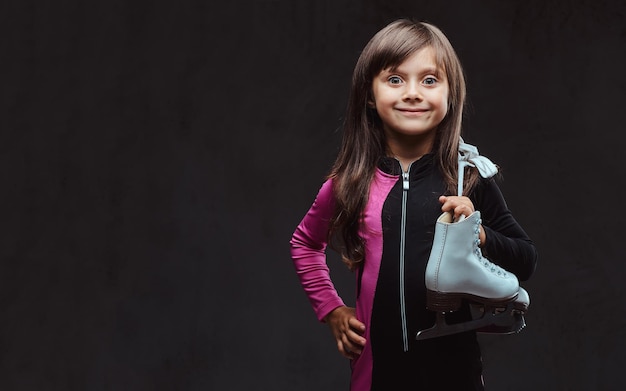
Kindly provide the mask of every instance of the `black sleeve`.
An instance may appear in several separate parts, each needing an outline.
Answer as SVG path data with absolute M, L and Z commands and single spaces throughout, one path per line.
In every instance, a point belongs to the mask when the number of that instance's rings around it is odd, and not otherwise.
M 496 182 L 492 177 L 488 179 L 482 179 L 480 183 L 472 193 L 471 197 L 476 209 L 481 212 L 482 224 L 486 234 L 486 241 L 482 247 L 483 253 L 488 259 L 516 275 L 520 281 L 527 281 L 535 271 L 538 255 L 537 250 L 533 242 L 512 215 Z

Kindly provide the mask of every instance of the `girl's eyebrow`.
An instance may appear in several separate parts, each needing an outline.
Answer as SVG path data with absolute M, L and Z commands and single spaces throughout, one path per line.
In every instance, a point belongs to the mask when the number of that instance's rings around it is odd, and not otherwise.
M 438 75 L 442 72 L 441 71 L 438 67 L 429 67 L 431 66 L 418 70 L 420 74 L 429 74 Z M 385 72 L 390 73 L 396 73 L 394 72 L 405 73 L 400 69 L 400 66 L 396 66 L 394 67 L 390 67 L 386 69 L 384 69 Z
M 440 69 L 436 67 L 429 67 L 424 69 L 423 68 L 422 73 L 436 74 L 438 74 L 440 73 Z

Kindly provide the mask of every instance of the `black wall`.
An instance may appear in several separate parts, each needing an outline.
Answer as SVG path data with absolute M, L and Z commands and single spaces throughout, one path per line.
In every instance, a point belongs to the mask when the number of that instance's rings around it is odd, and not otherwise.
M 399 16 L 434 22 L 449 36 L 465 67 L 470 95 L 464 138 L 502 167 L 502 187 L 510 208 L 537 244 L 541 256 L 536 274 L 524 286 L 532 296 L 527 328 L 515 336 L 482 336 L 488 390 L 616 390 L 625 388 L 626 347 L 624 217 L 624 105 L 626 101 L 626 8 L 623 1 L 296 1 L 284 0 L 143 2 L 12 1 L 1 4 L 0 71 L 0 390 L 347 390 L 349 363 L 339 356 L 327 327 L 316 320 L 291 265 L 288 242 L 297 223 L 309 207 L 337 151 L 351 70 L 361 49 L 376 30 Z M 352 301 L 352 277 L 331 252 L 330 261 L 339 291 Z

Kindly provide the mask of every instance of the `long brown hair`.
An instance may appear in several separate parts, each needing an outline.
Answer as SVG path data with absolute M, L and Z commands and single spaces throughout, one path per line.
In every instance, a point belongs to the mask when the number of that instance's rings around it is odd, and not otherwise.
M 373 100 L 372 85 L 373 79 L 384 69 L 398 66 L 414 53 L 426 47 L 432 47 L 436 54 L 437 65 L 444 70 L 449 87 L 449 105 L 447 115 L 438 126 L 432 151 L 435 155 L 448 186 L 450 194 L 456 194 L 458 147 L 461 134 L 461 126 L 466 94 L 464 73 L 457 55 L 449 41 L 440 29 L 429 23 L 400 19 L 389 24 L 374 35 L 362 51 L 354 68 L 349 98 L 344 121 L 341 147 L 328 177 L 333 180 L 333 188 L 337 206 L 329 234 L 333 248 L 339 252 L 343 260 L 352 271 L 364 261 L 365 243 L 359 232 L 362 214 L 368 199 L 370 185 L 380 158 L 386 154 L 386 141 L 381 120 L 376 111 L 367 103 Z M 464 189 L 469 192 L 478 179 L 474 171 L 465 175 Z

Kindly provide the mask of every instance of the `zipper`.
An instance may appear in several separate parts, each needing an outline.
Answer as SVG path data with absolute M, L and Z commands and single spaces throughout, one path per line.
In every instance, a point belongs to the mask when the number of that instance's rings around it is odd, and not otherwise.
M 402 202 L 401 227 L 400 240 L 399 280 L 400 284 L 400 305 L 404 351 L 408 351 L 409 347 L 408 342 L 408 335 L 406 315 L 405 292 L 405 249 L 406 245 L 405 241 L 406 233 L 406 225 L 407 203 L 409 184 L 409 173 L 411 165 L 410 163 L 406 171 L 402 172 L 403 187 Z

